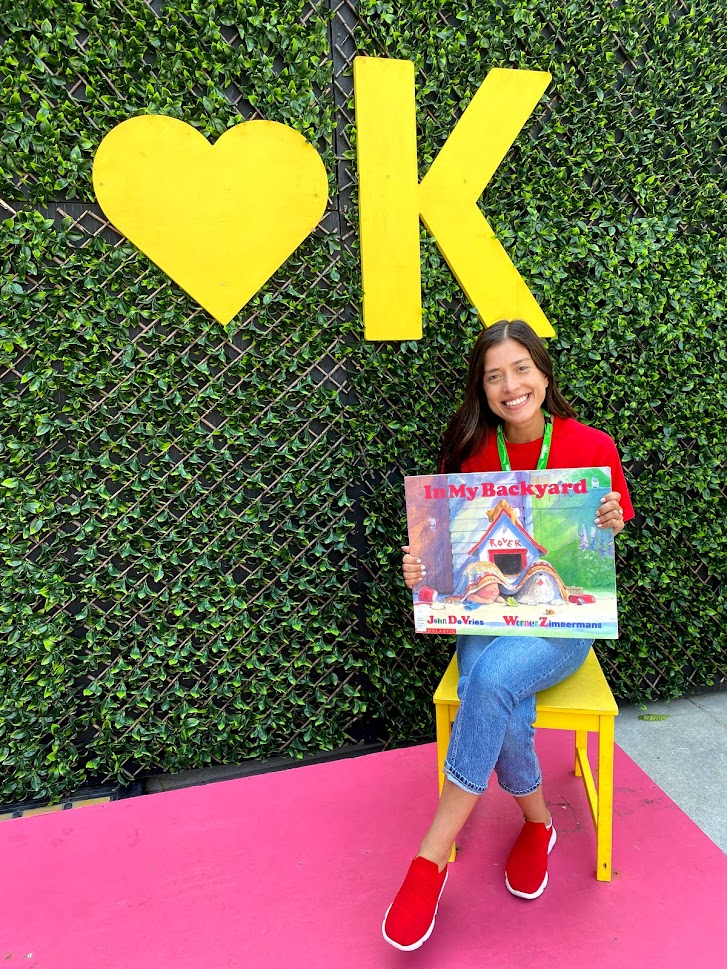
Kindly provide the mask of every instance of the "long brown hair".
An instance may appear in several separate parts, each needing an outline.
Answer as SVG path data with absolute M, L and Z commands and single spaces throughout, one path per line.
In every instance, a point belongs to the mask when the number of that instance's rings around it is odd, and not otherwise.
M 475 452 L 486 438 L 489 430 L 504 422 L 490 410 L 483 385 L 485 358 L 488 350 L 508 339 L 515 340 L 527 350 L 536 366 L 548 379 L 543 407 L 548 413 L 565 418 L 574 418 L 577 414 L 558 389 L 553 373 L 552 361 L 543 342 L 528 324 L 520 320 L 501 320 L 484 329 L 477 338 L 470 356 L 468 377 L 463 402 L 450 421 L 444 435 L 439 458 L 439 470 L 445 473 L 461 472 L 462 463 Z

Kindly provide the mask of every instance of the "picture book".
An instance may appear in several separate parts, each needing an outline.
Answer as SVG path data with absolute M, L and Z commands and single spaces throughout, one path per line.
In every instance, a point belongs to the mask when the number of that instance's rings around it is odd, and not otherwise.
M 444 634 L 524 635 L 581 638 L 618 638 L 614 542 L 613 529 L 599 529 L 594 521 L 601 498 L 611 490 L 610 468 L 594 468 L 414 476 L 404 478 L 410 553 L 420 559 L 426 571 L 425 580 L 413 589 L 414 624 L 416 632 Z

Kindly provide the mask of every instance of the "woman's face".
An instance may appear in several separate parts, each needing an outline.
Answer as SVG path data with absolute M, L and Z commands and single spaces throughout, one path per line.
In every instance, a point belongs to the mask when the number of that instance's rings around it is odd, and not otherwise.
M 506 435 L 510 440 L 523 442 L 541 437 L 543 430 L 543 420 L 541 410 L 545 397 L 548 379 L 536 366 L 529 352 L 523 345 L 512 339 L 508 339 L 488 350 L 485 357 L 483 386 L 491 412 L 504 419 Z

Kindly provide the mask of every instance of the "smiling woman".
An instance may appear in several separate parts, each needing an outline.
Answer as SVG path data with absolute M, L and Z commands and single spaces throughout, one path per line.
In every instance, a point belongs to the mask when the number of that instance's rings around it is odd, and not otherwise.
M 558 389 L 549 355 L 543 343 L 527 323 L 516 320 L 499 322 L 483 330 L 475 343 L 470 357 L 469 374 L 463 402 L 451 421 L 444 437 L 441 454 L 441 470 L 445 472 L 484 470 L 464 466 L 463 462 L 470 458 L 488 438 L 488 430 L 503 425 L 507 441 L 518 445 L 542 438 L 544 431 L 543 408 L 549 415 L 575 419 L 576 413 Z M 561 466 L 551 463 L 551 467 Z
M 519 342 L 509 338 L 491 348 L 487 356 L 487 366 L 485 370 L 483 384 L 488 404 L 492 413 L 503 419 L 506 438 L 515 443 L 523 443 L 542 436 L 544 429 L 544 418 L 542 409 L 549 380 L 536 366 L 531 356 Z
M 592 644 L 592 638 L 564 639 L 548 636 L 491 636 L 472 634 L 457 637 L 460 705 L 444 764 L 445 778 L 437 811 L 402 885 L 384 919 L 383 934 L 386 941 L 405 952 L 420 947 L 433 930 L 439 900 L 447 879 L 447 863 L 454 841 L 495 770 L 501 787 L 514 796 L 525 822 L 505 865 L 505 885 L 513 895 L 532 900 L 542 895 L 548 883 L 548 856 L 557 839 L 541 786 L 542 777 L 534 745 L 535 693 L 563 681 L 580 667 Z M 574 410 L 558 390 L 549 354 L 536 333 L 523 321 L 500 321 L 481 333 L 472 350 L 465 399 L 447 427 L 440 456 L 441 473 L 610 467 L 612 490 L 602 498 L 594 525 L 617 534 L 634 514 L 615 445 L 607 434 L 577 422 Z M 426 577 L 421 563 L 404 548 L 403 572 L 406 585 L 412 589 Z M 537 587 L 527 593 L 537 603 L 541 592 Z M 590 622 L 582 626 L 592 635 Z M 549 578 L 540 574 L 539 585 Z

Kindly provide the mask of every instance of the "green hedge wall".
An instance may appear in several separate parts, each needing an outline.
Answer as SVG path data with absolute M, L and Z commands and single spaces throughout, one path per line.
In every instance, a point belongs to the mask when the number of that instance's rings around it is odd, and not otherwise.
M 332 749 L 366 740 L 402 744 L 433 733 L 429 697 L 452 644 L 441 637 L 415 637 L 399 572 L 404 531 L 402 473 L 430 470 L 442 428 L 461 394 L 466 356 L 479 325 L 431 240 L 422 234 L 426 334 L 419 343 L 370 345 L 361 338 L 350 61 L 354 51 L 416 61 L 421 171 L 425 170 L 491 66 L 548 69 L 553 84 L 483 195 L 483 210 L 557 328 L 550 345 L 564 388 L 583 419 L 612 433 L 624 454 L 638 518 L 618 540 L 623 637 L 598 645 L 615 690 L 626 701 L 667 698 L 725 682 L 725 430 L 727 352 L 722 285 L 727 267 L 723 171 L 727 24 L 719 3 L 390 2 L 210 2 L 203 0 L 57 2 L 30 0 L 0 14 L 1 187 L 0 450 L 0 793 L 4 801 L 62 796 L 93 780 L 126 783 L 149 772 Z M 257 116 L 290 124 L 317 144 L 330 173 L 331 205 L 321 226 L 226 329 L 218 325 L 102 221 L 89 175 L 95 147 L 111 126 L 139 112 L 167 113 L 193 124 L 213 140 L 229 126 Z

